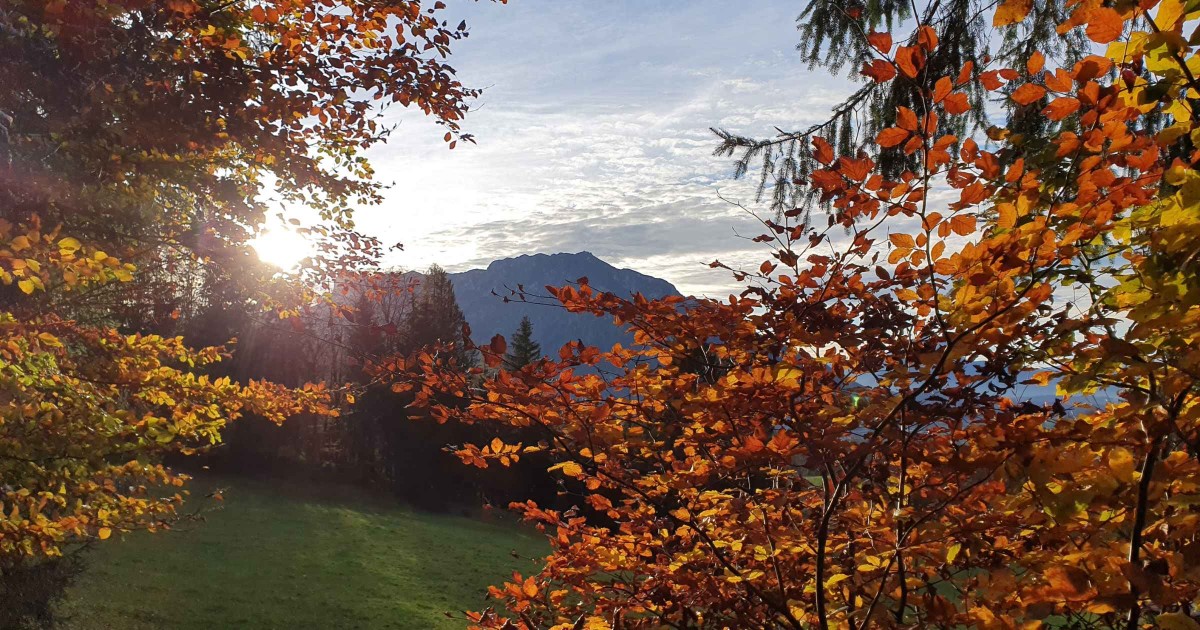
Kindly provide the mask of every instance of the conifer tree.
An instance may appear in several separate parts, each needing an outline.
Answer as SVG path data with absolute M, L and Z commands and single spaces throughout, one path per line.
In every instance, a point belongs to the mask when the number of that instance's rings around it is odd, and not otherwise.
M 435 264 L 431 266 L 420 285 L 416 302 L 410 319 L 408 333 L 414 347 L 452 342 L 461 339 L 466 320 L 456 300 L 452 281 L 444 269 Z
M 505 367 L 510 370 L 517 370 L 542 358 L 541 346 L 532 339 L 532 326 L 529 316 L 524 316 L 521 321 L 517 330 L 512 337 L 511 349 L 505 358 Z
M 812 151 L 814 136 L 826 140 L 838 155 L 854 158 L 861 152 L 872 153 L 886 178 L 917 167 L 900 147 L 879 147 L 873 142 L 880 131 L 895 126 L 897 113 L 902 107 L 921 111 L 921 94 L 931 91 L 937 78 L 957 74 L 965 67 L 970 75 L 995 67 L 1024 68 L 1035 52 L 1067 68 L 1089 53 L 1087 42 L 1079 28 L 1060 33 L 1056 28 L 1070 13 L 1064 0 L 1036 0 L 1025 21 L 993 20 L 994 3 L 977 0 L 932 0 L 922 3 L 893 0 L 819 0 L 809 3 L 796 20 L 800 38 L 796 50 L 813 71 L 844 75 L 862 85 L 833 109 L 824 121 L 796 131 L 778 127 L 772 137 L 745 136 L 729 129 L 712 129 L 721 141 L 714 152 L 717 156 L 736 156 L 735 176 L 740 177 L 758 167 L 757 201 L 768 200 L 777 214 L 814 202 L 808 182 L 813 171 L 822 169 Z M 938 132 L 962 139 L 988 127 L 989 94 L 977 83 L 970 83 L 951 105 L 954 115 L 941 118 Z M 1005 97 L 1025 82 L 1012 82 L 992 98 L 1006 117 L 1005 126 L 1011 133 L 1032 139 L 1049 137 L 1056 126 L 1039 114 L 1045 103 L 1018 104 Z M 927 57 L 906 65 L 891 62 L 888 55 L 896 48 L 920 43 L 914 40 L 895 40 L 885 31 L 914 20 L 936 26 L 940 38 Z M 1059 124 L 1075 124 L 1072 119 Z

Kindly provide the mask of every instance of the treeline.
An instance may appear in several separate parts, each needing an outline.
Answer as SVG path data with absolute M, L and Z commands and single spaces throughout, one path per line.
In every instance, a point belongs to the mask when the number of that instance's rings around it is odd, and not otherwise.
M 203 343 L 220 344 L 237 337 L 231 360 L 217 367 L 239 382 L 262 378 L 296 387 L 308 382 L 323 382 L 334 388 L 342 409 L 340 416 L 300 415 L 280 425 L 252 415 L 228 426 L 223 444 L 200 459 L 182 458 L 177 465 L 202 465 L 225 472 L 313 477 L 346 481 L 394 493 L 399 499 L 428 510 L 474 509 L 482 505 L 507 506 L 510 501 L 532 499 L 543 505 L 554 505 L 558 493 L 543 457 L 526 457 L 509 468 L 484 471 L 464 464 L 449 449 L 466 443 L 485 444 L 495 439 L 536 443 L 539 437 L 500 426 L 445 424 L 416 416 L 408 407 L 411 397 L 372 380 L 368 367 L 387 357 L 409 356 L 427 346 L 461 340 L 467 323 L 456 301 L 450 276 L 436 264 L 427 273 L 377 272 L 344 283 L 334 291 L 334 299 L 284 319 L 262 312 L 257 300 L 214 299 L 206 312 L 195 313 L 189 336 Z M 541 358 L 541 349 L 532 339 L 532 324 L 526 319 L 510 336 L 511 352 L 501 369 L 514 370 Z M 459 351 L 454 359 L 464 372 L 479 365 L 474 351 Z

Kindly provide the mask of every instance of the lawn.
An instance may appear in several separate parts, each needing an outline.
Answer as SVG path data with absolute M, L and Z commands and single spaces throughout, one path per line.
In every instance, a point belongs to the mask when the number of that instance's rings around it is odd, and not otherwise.
M 487 585 L 511 575 L 514 568 L 528 574 L 549 547 L 535 534 L 509 522 L 492 523 L 466 517 L 426 514 L 362 495 L 356 490 L 338 487 L 305 487 L 222 479 L 221 486 L 228 486 L 220 508 L 206 514 L 206 521 L 163 534 L 133 533 L 101 545 L 87 557 L 89 567 L 60 608 L 71 630 L 140 629 L 278 628 L 287 629 L 463 628 L 464 622 L 448 619 L 443 612 L 482 608 Z M 192 489 L 199 496 L 214 483 L 210 480 Z

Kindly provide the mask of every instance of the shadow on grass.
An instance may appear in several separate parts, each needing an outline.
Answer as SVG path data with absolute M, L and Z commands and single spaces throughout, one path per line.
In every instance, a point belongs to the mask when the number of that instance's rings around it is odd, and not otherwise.
M 88 559 L 89 568 L 62 608 L 71 630 L 112 628 L 206 629 L 213 628 L 463 628 L 463 622 L 447 619 L 442 612 L 482 608 L 487 585 L 501 582 L 515 569 L 529 574 L 537 564 L 511 556 L 513 551 L 524 558 L 542 556 L 548 548 L 537 534 L 507 523 L 493 524 L 467 518 L 420 513 L 361 496 L 360 492 L 326 487 L 316 492 L 258 482 L 230 480 L 224 508 L 207 514 L 206 521 L 179 531 L 156 534 L 137 533 L 99 547 Z M 193 495 L 202 496 L 211 482 L 194 486 Z

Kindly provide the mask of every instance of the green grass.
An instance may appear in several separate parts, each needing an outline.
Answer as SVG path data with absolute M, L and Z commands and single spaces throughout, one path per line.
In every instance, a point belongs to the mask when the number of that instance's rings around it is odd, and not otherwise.
M 100 544 L 88 557 L 88 568 L 60 608 L 71 630 L 140 629 L 278 628 L 287 629 L 463 628 L 465 623 L 446 618 L 442 612 L 482 608 L 487 585 L 501 581 L 515 569 L 527 575 L 538 567 L 530 558 L 542 557 L 549 547 L 536 534 L 509 523 L 489 523 L 463 517 L 427 514 L 371 499 L 354 490 L 337 487 L 307 488 L 234 480 L 229 485 L 222 508 L 206 514 L 206 522 L 183 525 L 181 530 L 154 534 L 139 532 Z M 207 484 L 196 484 L 192 494 L 203 496 Z

